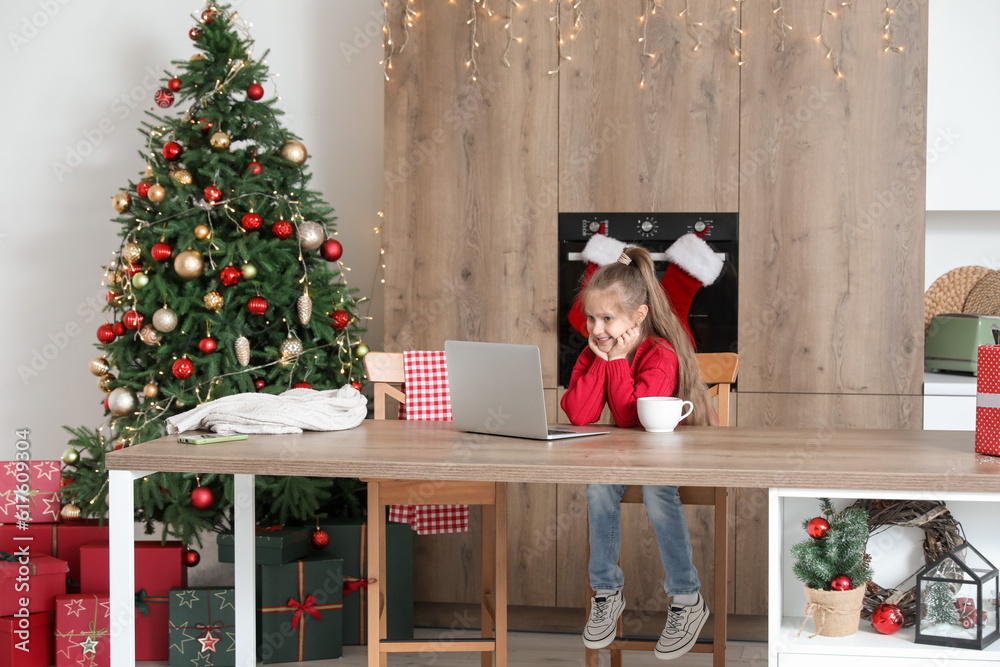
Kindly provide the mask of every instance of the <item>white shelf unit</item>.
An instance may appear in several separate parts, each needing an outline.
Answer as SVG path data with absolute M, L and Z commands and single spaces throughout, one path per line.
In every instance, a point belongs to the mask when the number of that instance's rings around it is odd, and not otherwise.
M 982 665 L 1000 665 L 1000 641 L 982 651 L 931 646 L 913 643 L 914 629 L 903 629 L 892 635 L 880 635 L 863 619 L 856 635 L 846 637 L 809 637 L 816 632 L 812 620 L 798 634 L 804 620 L 805 596 L 802 585 L 792 574 L 791 546 L 807 537 L 800 524 L 819 513 L 818 498 L 831 498 L 838 510 L 859 498 L 944 501 L 962 525 L 970 542 L 995 564 L 1000 560 L 1000 537 L 995 527 L 995 513 L 1000 507 L 1000 494 L 912 492 L 869 490 L 777 489 L 769 491 L 769 566 L 768 667 L 901 667 L 976 667 Z M 877 583 L 885 587 L 910 588 L 916 579 L 905 579 L 924 564 L 921 546 L 923 532 L 919 529 L 893 527 L 872 537 L 868 546 Z

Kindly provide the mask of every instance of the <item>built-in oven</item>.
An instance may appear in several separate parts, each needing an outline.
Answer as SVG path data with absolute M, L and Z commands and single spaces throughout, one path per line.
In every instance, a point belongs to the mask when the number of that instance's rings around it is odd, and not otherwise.
M 699 234 L 724 261 L 723 274 L 711 285 L 700 288 L 691 305 L 688 321 L 698 352 L 737 352 L 738 266 L 738 213 L 560 213 L 558 222 L 559 240 L 559 277 L 558 326 L 559 348 L 558 381 L 560 386 L 567 387 L 575 360 L 587 344 L 586 339 L 570 325 L 568 315 L 580 287 L 586 264 L 581 253 L 588 240 L 595 234 L 603 234 L 624 242 L 645 247 L 652 255 L 660 278 L 668 265 L 664 253 L 675 240 L 688 233 Z

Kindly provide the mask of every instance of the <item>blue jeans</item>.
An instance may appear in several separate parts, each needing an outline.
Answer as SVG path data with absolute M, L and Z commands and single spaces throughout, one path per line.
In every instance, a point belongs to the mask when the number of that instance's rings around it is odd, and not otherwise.
M 700 582 L 692 560 L 692 552 L 684 510 L 676 486 L 642 486 L 643 499 L 657 538 L 662 563 L 666 576 L 663 589 L 671 596 L 699 592 Z M 599 485 L 589 484 L 586 492 L 588 512 L 590 549 L 589 575 L 593 590 L 621 590 L 624 585 L 624 575 L 618 564 L 620 548 L 620 501 L 626 485 Z

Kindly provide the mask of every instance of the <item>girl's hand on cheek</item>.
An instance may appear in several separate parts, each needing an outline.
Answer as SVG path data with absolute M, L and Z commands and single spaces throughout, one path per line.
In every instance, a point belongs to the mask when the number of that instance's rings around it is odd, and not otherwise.
M 590 348 L 594 353 L 597 358 L 607 361 L 610 359 L 607 354 L 600 350 L 593 336 L 588 338 L 588 344 Z
M 623 359 L 627 359 L 628 355 L 638 346 L 639 338 L 639 329 L 637 326 L 629 329 L 616 339 L 614 345 L 608 354 L 608 360 Z

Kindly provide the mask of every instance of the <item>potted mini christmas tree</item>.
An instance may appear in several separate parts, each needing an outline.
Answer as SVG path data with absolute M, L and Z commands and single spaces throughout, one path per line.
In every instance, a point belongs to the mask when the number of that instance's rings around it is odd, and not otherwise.
M 821 511 L 820 516 L 804 521 L 803 525 L 810 538 L 793 546 L 790 552 L 795 559 L 792 571 L 804 584 L 807 601 L 805 616 L 812 617 L 818 634 L 825 636 L 846 636 L 856 633 L 859 624 L 866 584 L 871 578 L 871 570 L 865 548 L 869 534 L 866 511 L 860 508 L 851 507 L 837 513 L 829 499 L 820 499 Z

